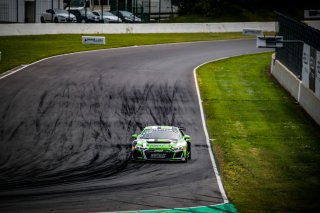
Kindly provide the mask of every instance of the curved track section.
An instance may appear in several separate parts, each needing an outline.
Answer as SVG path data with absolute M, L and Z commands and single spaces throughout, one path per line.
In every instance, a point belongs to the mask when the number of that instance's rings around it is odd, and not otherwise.
M 257 52 L 254 40 L 235 40 L 231 41 L 203 42 L 113 49 L 60 56 L 41 61 L 30 66 L 15 74 L 0 80 L 0 212 L 42 212 L 51 211 L 72 212 L 115 211 L 172 208 L 213 205 L 223 202 L 208 154 L 208 148 L 206 143 L 192 70 L 198 65 L 207 61 L 230 56 Z M 193 139 L 192 148 L 192 160 L 187 163 L 130 163 L 128 146 L 131 134 L 141 131 L 144 126 L 157 124 L 184 126 Z

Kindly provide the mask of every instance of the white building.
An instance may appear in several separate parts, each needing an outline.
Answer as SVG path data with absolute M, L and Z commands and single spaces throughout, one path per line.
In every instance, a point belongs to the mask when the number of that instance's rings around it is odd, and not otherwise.
M 40 22 L 41 13 L 48 9 L 53 8 L 57 8 L 64 9 L 68 3 L 81 5 L 86 1 L 88 2 L 88 6 L 92 9 L 96 9 L 103 5 L 103 10 L 109 10 L 110 8 L 114 10 L 117 8 L 120 10 L 127 10 L 136 13 L 144 12 L 142 13 L 151 15 L 149 16 L 155 18 L 159 17 L 163 18 L 168 17 L 170 13 L 177 13 L 177 7 L 172 5 L 172 0 L 0 0 L 0 23 L 36 23 Z
M 0 0 L 0 23 L 31 23 L 40 22 L 40 17 L 42 12 L 52 7 L 55 8 L 63 8 L 63 0 Z

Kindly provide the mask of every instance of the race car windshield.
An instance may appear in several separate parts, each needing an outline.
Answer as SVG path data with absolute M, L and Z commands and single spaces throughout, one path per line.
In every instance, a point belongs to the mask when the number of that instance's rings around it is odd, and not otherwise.
M 165 139 L 178 140 L 180 136 L 180 133 L 178 131 L 170 130 L 146 130 L 141 133 L 141 139 Z

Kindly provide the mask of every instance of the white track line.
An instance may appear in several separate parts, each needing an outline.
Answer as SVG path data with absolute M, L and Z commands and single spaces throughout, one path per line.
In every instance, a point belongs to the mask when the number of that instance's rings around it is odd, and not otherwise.
M 24 65 L 26 66 L 22 66 L 22 67 L 17 69 L 13 71 L 8 71 L 4 73 L 0 76 L 0 80 L 15 73 L 20 71 L 29 65 Z
M 208 63 L 220 60 L 227 59 L 225 58 L 220 58 L 220 59 L 209 61 L 202 64 L 196 67 L 193 71 L 196 88 L 197 92 L 198 100 L 200 108 L 201 117 L 204 131 L 206 139 L 206 142 L 208 146 L 209 155 L 212 163 L 213 168 L 218 184 L 221 195 L 223 199 L 224 203 L 229 203 L 229 201 L 226 194 L 225 189 L 224 189 L 220 174 L 217 167 L 212 150 L 211 144 L 207 128 L 206 124 L 206 120 L 204 114 L 203 106 L 198 84 L 197 80 L 197 76 L 196 72 L 198 68 Z
M 208 148 L 209 153 L 213 168 L 214 172 L 216 176 L 221 195 L 224 201 L 224 203 L 229 203 L 221 178 L 220 174 L 218 170 L 212 150 L 212 148 L 208 132 L 203 108 L 202 101 L 198 84 L 197 79 L 197 75 L 196 73 L 197 69 L 204 65 L 209 63 L 218 61 L 234 57 L 236 57 L 244 55 L 250 55 L 255 53 L 251 53 L 249 54 L 242 54 L 225 57 L 208 61 L 201 64 L 195 68 L 194 69 L 193 71 L 196 89 L 197 91 L 198 99 L 202 121 L 204 131 Z M 258 52 L 255 54 L 259 54 L 264 52 Z M 264 51 L 267 52 L 269 51 Z

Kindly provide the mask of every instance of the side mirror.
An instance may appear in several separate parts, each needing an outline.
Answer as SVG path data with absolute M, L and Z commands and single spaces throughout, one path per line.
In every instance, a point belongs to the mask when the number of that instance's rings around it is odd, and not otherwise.
M 191 136 L 187 135 L 184 135 L 184 140 L 188 142 L 191 142 Z
M 138 135 L 139 134 L 134 134 L 130 137 L 132 137 L 132 139 L 137 139 Z

